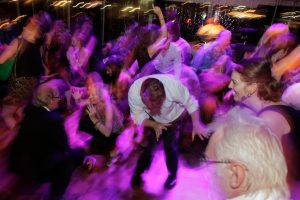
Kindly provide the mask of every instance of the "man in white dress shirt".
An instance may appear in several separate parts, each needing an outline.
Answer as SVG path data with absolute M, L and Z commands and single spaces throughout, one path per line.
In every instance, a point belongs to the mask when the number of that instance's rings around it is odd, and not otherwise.
M 155 75 L 145 76 L 135 81 L 131 87 L 130 86 L 128 97 L 131 115 L 135 123 L 143 125 L 145 129 L 144 133 L 148 140 L 148 145 L 139 157 L 135 171 L 131 181 L 132 187 L 140 187 L 142 184 L 142 180 L 141 176 L 143 172 L 149 168 L 152 160 L 152 152 L 158 140 L 161 138 L 164 143 L 164 149 L 166 156 L 166 162 L 169 173 L 169 175 L 165 183 L 165 188 L 170 189 L 176 185 L 176 177 L 178 165 L 177 140 L 178 132 L 180 131 L 182 123 L 186 110 L 191 115 L 193 124 L 193 139 L 196 134 L 203 140 L 204 127 L 200 121 L 199 116 L 199 108 L 197 100 L 191 95 L 186 87 L 178 80 L 174 76 L 161 74 L 157 74 Z

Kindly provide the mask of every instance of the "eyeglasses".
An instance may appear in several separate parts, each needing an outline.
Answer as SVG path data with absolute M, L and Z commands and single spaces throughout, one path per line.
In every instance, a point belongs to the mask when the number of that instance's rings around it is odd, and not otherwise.
M 214 160 L 210 160 L 205 156 L 200 159 L 201 163 L 210 164 L 228 164 L 233 162 L 228 160 L 226 161 Z
M 245 164 L 240 163 L 240 162 L 229 160 L 209 160 L 206 155 L 200 159 L 201 163 L 202 163 L 200 167 L 207 166 L 213 164 L 225 164 L 238 163 L 243 166 L 246 171 L 248 171 L 248 169 Z M 205 165 L 202 165 L 203 164 Z

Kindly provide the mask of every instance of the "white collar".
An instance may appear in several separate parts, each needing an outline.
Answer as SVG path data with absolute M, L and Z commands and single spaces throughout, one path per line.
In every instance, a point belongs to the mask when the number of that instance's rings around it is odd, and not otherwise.
M 44 106 L 41 107 L 45 108 L 49 113 L 51 111 L 48 107 Z
M 255 192 L 242 195 L 228 200 L 273 200 L 278 199 L 282 200 L 289 199 L 289 198 L 284 196 L 281 191 L 274 189 L 269 191 L 267 190 L 260 190 Z

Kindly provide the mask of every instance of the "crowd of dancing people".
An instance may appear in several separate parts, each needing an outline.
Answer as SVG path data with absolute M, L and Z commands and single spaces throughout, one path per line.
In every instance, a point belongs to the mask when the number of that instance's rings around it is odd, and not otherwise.
M 155 147 L 162 140 L 169 174 L 164 185 L 167 190 L 176 186 L 179 150 L 191 150 L 192 141 L 208 140 L 207 150 L 200 153 L 199 159 L 204 163 L 217 164 L 218 169 L 217 174 L 222 183 L 225 198 L 250 199 L 289 199 L 290 191 L 300 176 L 299 168 L 300 144 L 300 110 L 300 47 L 297 39 L 285 24 L 273 24 L 265 32 L 255 48 L 244 45 L 237 50 L 231 44 L 231 31 L 223 30 L 215 37 L 211 37 L 199 49 L 194 50 L 187 41 L 180 36 L 180 26 L 175 11 L 167 11 L 163 14 L 159 7 L 152 8 L 160 25 L 132 23 L 116 40 L 107 41 L 100 49 L 96 38 L 93 34 L 93 22 L 86 16 L 78 16 L 69 30 L 61 19 L 53 21 L 46 12 L 41 11 L 31 17 L 24 27 L 22 33 L 9 44 L 1 47 L 0 58 L 1 68 L 6 63 L 13 60 L 10 76 L 4 81 L 8 82 L 6 95 L 1 99 L 1 129 L 0 146 L 1 150 L 8 149 L 9 153 L 8 170 L 23 178 L 43 182 L 52 182 L 48 199 L 58 199 L 62 197 L 70 181 L 73 171 L 81 164 L 91 171 L 98 161 L 94 155 L 104 155 L 106 165 L 109 166 L 121 160 L 125 161 L 138 146 L 140 153 L 131 182 L 132 188 L 141 188 L 143 184 L 143 173 L 150 167 Z M 72 118 L 71 127 L 66 128 L 70 115 Z

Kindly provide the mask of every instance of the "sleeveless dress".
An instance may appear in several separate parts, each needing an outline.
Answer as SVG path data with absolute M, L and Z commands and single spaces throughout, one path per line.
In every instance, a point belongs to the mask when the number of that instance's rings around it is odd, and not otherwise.
M 8 94 L 6 98 L 5 96 L 4 102 L 9 105 L 12 104 L 20 104 L 28 102 L 31 98 L 34 90 L 39 80 L 40 76 L 44 74 L 44 70 L 38 44 L 34 44 L 22 39 L 19 39 L 19 44 L 21 46 L 16 58 L 16 62 L 13 68 L 12 74 L 11 74 L 9 82 Z
M 288 180 L 292 180 L 299 179 L 300 177 L 300 162 L 299 164 L 300 158 L 300 111 L 286 105 L 271 105 L 273 106 L 268 106 L 259 111 L 257 115 L 259 116 L 262 113 L 266 111 L 272 111 L 280 113 L 287 121 L 291 127 L 291 131 L 287 134 L 283 135 L 281 139 L 281 141 L 283 148 L 284 155 L 286 159 L 288 170 Z
M 152 60 L 152 59 L 149 55 L 146 47 L 141 47 L 143 48 L 139 48 L 135 49 L 134 54 L 139 66 L 138 71 L 135 73 L 137 74 L 141 71 L 146 64 Z

